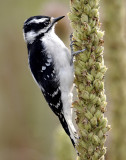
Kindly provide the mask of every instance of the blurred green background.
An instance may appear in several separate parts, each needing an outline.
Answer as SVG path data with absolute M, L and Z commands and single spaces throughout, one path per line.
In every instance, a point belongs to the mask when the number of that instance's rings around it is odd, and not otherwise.
M 55 138 L 54 137 L 55 132 L 59 123 L 57 119 L 47 105 L 38 87 L 35 83 L 28 68 L 28 58 L 26 45 L 23 38 L 22 29 L 24 21 L 31 16 L 38 15 L 48 15 L 56 17 L 66 15 L 69 10 L 69 0 L 59 0 L 55 1 L 49 0 L 32 0 L 28 1 L 24 0 L 0 0 L 0 160 L 55 160 L 54 149 Z M 108 148 L 106 159 L 117 160 L 115 159 L 125 160 L 126 156 L 125 152 L 126 148 L 126 100 L 126 86 L 125 88 L 126 80 L 126 32 L 126 12 L 125 14 L 126 1 L 111 0 L 111 2 L 103 0 L 101 6 L 101 16 L 103 24 L 102 27 L 106 32 L 105 40 L 105 62 L 109 69 L 106 75 L 106 91 L 108 99 L 108 110 L 107 115 L 109 119 L 109 124 L 112 123 L 112 128 L 113 128 L 106 144 Z M 69 23 L 67 17 L 57 25 L 56 30 L 57 34 L 65 41 L 68 47 L 69 34 L 71 33 Z
M 54 156 L 53 155 L 53 139 L 54 131 L 59 123 L 57 118 L 54 115 L 48 106 L 43 97 L 40 90 L 34 81 L 31 75 L 30 71 L 28 67 L 28 58 L 26 45 L 23 38 L 22 30 L 24 21 L 31 16 L 44 14 L 47 15 L 57 16 L 66 15 L 69 7 L 67 2 L 63 1 L 63 2 L 59 4 L 60 1 L 57 2 L 40 0 L 35 1 L 33 0 L 28 1 L 24 0 L 1 0 L 0 3 L 0 160 L 41 160 L 52 160 Z M 66 19 L 60 23 L 58 28 L 56 33 L 64 33 L 68 35 L 67 27 L 64 27 L 64 25 L 70 27 Z M 61 37 L 65 39 L 64 34 L 62 34 Z M 62 32 L 58 30 L 59 28 L 63 29 Z

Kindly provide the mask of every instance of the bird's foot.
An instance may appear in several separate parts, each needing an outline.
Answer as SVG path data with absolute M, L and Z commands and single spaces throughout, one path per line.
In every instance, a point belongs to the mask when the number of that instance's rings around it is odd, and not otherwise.
M 73 64 L 73 60 L 74 56 L 75 56 L 85 51 L 86 49 L 81 50 L 74 52 L 73 49 L 73 45 L 76 45 L 73 43 L 77 41 L 72 41 L 73 34 L 71 34 L 70 36 L 70 40 L 71 44 L 70 42 L 71 54 L 71 64 Z

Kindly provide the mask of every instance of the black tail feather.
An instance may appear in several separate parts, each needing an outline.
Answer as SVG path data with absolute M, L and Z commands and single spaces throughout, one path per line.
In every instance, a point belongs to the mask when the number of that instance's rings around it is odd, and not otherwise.
M 62 123 L 62 126 L 64 129 L 66 133 L 70 138 L 73 145 L 75 148 L 75 143 L 73 139 L 71 138 L 70 133 L 68 126 L 68 125 L 63 114 L 59 114 L 61 115 L 57 117 L 59 118 L 61 125 Z

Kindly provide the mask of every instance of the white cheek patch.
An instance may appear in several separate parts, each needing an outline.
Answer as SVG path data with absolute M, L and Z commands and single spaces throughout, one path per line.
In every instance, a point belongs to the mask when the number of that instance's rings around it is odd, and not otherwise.
M 29 31 L 31 32 L 27 32 L 25 35 L 25 40 L 30 43 L 31 43 L 35 40 L 36 34 L 34 31 Z
M 45 33 L 47 31 L 47 27 L 46 27 L 42 29 L 38 32 L 30 31 L 25 34 L 24 38 L 26 42 L 32 44 L 38 35 L 42 34 L 40 33 Z

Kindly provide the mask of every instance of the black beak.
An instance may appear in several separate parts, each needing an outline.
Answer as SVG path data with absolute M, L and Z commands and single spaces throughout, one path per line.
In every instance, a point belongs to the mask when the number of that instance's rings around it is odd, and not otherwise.
M 59 21 L 60 20 L 66 16 L 59 16 L 61 17 L 54 18 L 52 21 L 52 25 Z
M 66 16 L 59 16 L 61 17 L 53 18 L 51 22 L 51 26 L 48 28 L 46 32 L 47 32 L 51 29 L 54 24 Z

